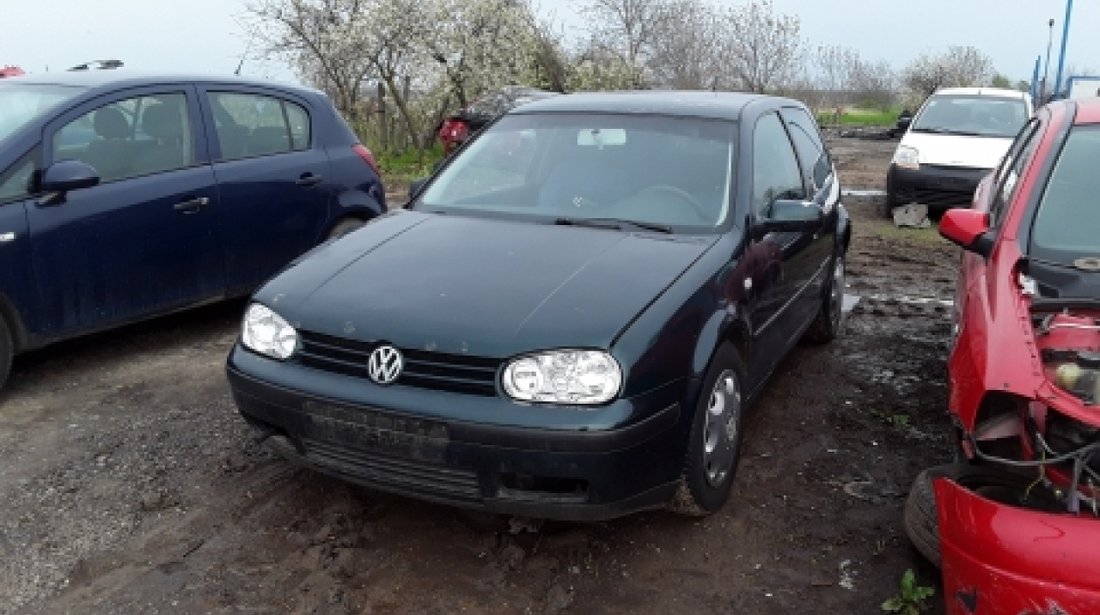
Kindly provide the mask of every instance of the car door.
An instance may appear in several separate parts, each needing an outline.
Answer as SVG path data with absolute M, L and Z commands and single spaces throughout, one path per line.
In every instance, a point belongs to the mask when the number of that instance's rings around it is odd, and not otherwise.
M 214 170 L 223 207 L 218 210 L 218 223 L 226 250 L 226 275 L 229 288 L 234 293 L 249 292 L 292 260 L 315 245 L 327 224 L 333 193 L 328 156 L 314 138 L 313 121 L 308 102 L 281 92 L 210 85 L 203 91 L 203 103 L 207 118 L 207 133 L 213 145 Z
M 64 114 L 47 124 L 43 137 L 44 165 L 73 158 L 93 166 L 101 178 L 97 186 L 67 192 L 63 198 L 37 198 L 25 208 L 32 242 L 32 259 L 42 316 L 49 336 L 64 336 L 128 321 L 224 295 L 223 256 L 213 213 L 219 205 L 212 170 L 207 160 L 194 89 L 187 84 L 135 89 L 91 101 Z
M 805 300 L 801 293 L 810 281 L 813 232 L 772 232 L 751 239 L 746 252 L 766 264 L 765 273 L 754 277 L 751 314 L 755 353 L 752 368 L 756 376 L 754 381 L 770 372 L 798 337 L 805 315 Z M 794 148 L 778 112 L 772 111 L 760 116 L 753 130 L 751 207 L 754 219 L 758 221 L 766 219 L 774 202 L 781 199 L 803 200 L 807 197 L 803 176 Z
M 821 208 L 823 213 L 823 225 L 812 236 L 803 256 L 798 261 L 798 266 L 806 268 L 796 275 L 807 283 L 801 291 L 800 309 L 806 322 L 815 317 L 820 307 L 825 285 L 830 278 L 829 268 L 836 243 L 836 232 L 839 216 L 840 188 L 831 159 L 822 139 L 816 123 L 804 109 L 797 107 L 784 107 L 781 113 L 801 163 L 804 183 L 807 187 L 810 202 Z

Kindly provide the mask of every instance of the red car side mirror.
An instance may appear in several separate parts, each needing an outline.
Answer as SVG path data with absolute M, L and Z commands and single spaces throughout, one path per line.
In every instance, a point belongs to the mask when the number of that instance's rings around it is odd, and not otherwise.
M 943 237 L 969 251 L 988 257 L 992 250 L 994 238 L 989 226 L 989 216 L 987 212 L 968 209 L 953 209 L 944 213 L 939 225 L 939 232 Z

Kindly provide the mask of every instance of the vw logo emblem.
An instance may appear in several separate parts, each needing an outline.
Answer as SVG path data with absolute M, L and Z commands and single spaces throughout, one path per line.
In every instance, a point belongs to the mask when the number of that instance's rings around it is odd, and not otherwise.
M 403 358 L 399 350 L 389 345 L 383 345 L 373 350 L 369 356 L 367 368 L 369 378 L 379 384 L 391 384 L 399 377 L 403 368 Z

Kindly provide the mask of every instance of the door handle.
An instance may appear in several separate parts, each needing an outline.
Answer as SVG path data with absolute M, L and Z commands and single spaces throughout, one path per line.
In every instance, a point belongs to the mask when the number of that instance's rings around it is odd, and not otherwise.
M 192 214 L 197 212 L 209 204 L 209 197 L 199 197 L 178 203 L 173 206 L 174 210 L 178 211 L 185 214 Z
M 311 187 L 323 181 L 323 177 L 312 173 L 304 173 L 296 182 L 297 185 L 305 187 Z

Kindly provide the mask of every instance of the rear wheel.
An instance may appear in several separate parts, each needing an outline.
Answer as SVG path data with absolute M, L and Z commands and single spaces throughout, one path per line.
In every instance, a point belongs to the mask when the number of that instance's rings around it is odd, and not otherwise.
M 846 273 L 845 255 L 839 252 L 834 259 L 831 276 L 816 317 L 806 334 L 806 339 L 816 343 L 826 343 L 836 338 L 840 333 L 843 322 L 843 302 Z
M 10 331 L 6 323 L 4 318 L 0 315 L 0 389 L 2 389 L 9 374 L 13 358 L 14 350 L 14 345 Z
M 670 507 L 674 512 L 695 516 L 704 516 L 720 510 L 727 498 L 735 475 L 741 448 L 744 402 L 743 398 L 744 368 L 737 352 L 732 346 L 724 345 L 715 354 L 708 368 L 694 414 L 683 474 L 678 488 Z

